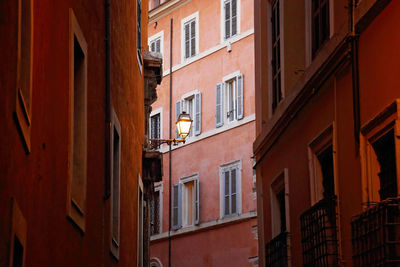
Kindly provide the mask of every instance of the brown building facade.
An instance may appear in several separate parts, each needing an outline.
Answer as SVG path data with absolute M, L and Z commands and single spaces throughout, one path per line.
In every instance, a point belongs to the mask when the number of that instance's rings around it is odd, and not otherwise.
M 396 30 L 399 21 L 400 5 L 399 1 L 332 1 L 328 0 L 290 1 L 281 0 L 269 1 L 259 1 L 255 2 L 256 127 L 257 137 L 253 147 L 256 159 L 258 214 L 259 254 L 260 266 L 397 266 L 400 253 L 397 246 L 399 229 L 397 223 L 399 216 L 398 186 L 400 175 L 399 132 L 398 47 L 400 36 Z
M 146 53 L 147 41 L 147 1 L 51 1 L 20 0 L 16 1 L 2 1 L 0 5 L 1 61 L 0 67 L 1 93 L 0 118 L 3 130 L 0 141 L 0 266 L 142 266 L 146 264 L 146 195 L 148 172 L 142 172 L 142 162 L 146 161 L 146 155 L 143 151 L 146 122 L 145 104 L 149 105 L 154 99 L 144 99 L 154 88 L 154 83 L 145 78 L 146 74 L 160 69 L 161 61 Z

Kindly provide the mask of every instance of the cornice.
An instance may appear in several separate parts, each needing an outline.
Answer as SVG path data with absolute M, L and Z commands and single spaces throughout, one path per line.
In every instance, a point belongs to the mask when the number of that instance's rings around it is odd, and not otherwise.
M 149 24 L 151 24 L 165 16 L 169 14 L 175 10 L 183 6 L 192 1 L 193 0 L 170 0 L 149 11 Z

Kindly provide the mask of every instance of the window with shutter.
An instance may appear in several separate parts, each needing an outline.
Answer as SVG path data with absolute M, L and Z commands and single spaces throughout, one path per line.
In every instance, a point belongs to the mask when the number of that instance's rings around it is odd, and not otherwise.
M 197 31 L 197 13 L 193 14 L 195 15 L 190 16 L 188 20 L 183 24 L 183 30 L 182 28 L 183 34 L 182 36 L 183 40 L 183 55 L 184 59 L 187 59 L 192 57 L 196 55 L 197 53 Z
M 228 39 L 233 36 L 237 34 L 237 0 L 228 0 L 224 2 L 224 10 L 225 14 L 224 18 L 224 22 L 225 36 L 224 34 L 225 39 Z
M 236 78 L 237 88 L 237 102 L 236 100 L 237 106 L 237 118 L 238 120 L 242 119 L 244 115 L 243 104 L 243 74 L 241 74 Z
M 199 224 L 200 220 L 199 205 L 199 180 L 198 178 L 194 180 L 195 184 L 195 216 L 195 223 L 196 225 Z
M 237 173 L 237 168 L 233 168 L 224 172 L 224 216 L 227 216 L 237 214 L 238 205 L 237 204 L 238 199 L 237 195 L 238 195 L 237 189 L 238 185 Z
M 220 83 L 216 85 L 216 127 L 218 127 L 222 126 L 224 122 L 223 115 L 223 83 Z
M 181 192 L 182 185 L 180 184 L 174 184 L 172 190 L 172 199 L 173 197 L 172 203 L 173 201 L 172 210 L 172 214 L 173 224 L 172 226 L 173 230 L 177 230 L 177 229 L 181 228 L 182 224 L 181 211 L 181 200 L 182 196 Z
M 180 100 L 179 99 L 176 103 L 176 117 L 175 121 L 177 121 L 182 111 L 182 101 Z M 179 138 L 179 135 L 177 129 L 176 132 L 176 138 Z
M 150 42 L 150 48 L 151 52 L 156 52 L 161 53 L 161 38 L 158 38 Z
M 221 203 L 222 217 L 235 215 L 240 213 L 240 197 L 241 193 L 240 188 L 240 179 L 239 175 L 240 165 L 240 160 L 232 163 L 225 165 L 221 167 L 222 171 L 221 172 L 221 196 L 222 200 Z
M 195 135 L 199 135 L 201 132 L 201 93 L 196 93 L 194 99 L 195 99 L 194 124 L 194 131 Z

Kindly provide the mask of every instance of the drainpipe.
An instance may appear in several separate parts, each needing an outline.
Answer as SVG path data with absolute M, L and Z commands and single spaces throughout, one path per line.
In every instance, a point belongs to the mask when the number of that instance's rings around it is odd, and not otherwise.
M 172 258 L 171 229 L 172 231 L 172 195 L 171 197 L 172 191 L 172 163 L 171 165 L 172 159 L 172 145 L 170 142 L 169 147 L 169 202 L 169 218 L 168 241 L 168 266 L 171 267 Z M 173 54 L 172 43 L 173 45 L 172 39 L 173 41 L 173 18 L 171 18 L 170 23 L 170 71 L 169 75 L 170 89 L 169 93 L 170 97 L 169 102 L 169 139 L 172 139 L 172 67 L 173 59 L 172 61 Z
M 360 101 L 359 68 L 359 60 L 358 56 L 359 52 L 358 47 L 359 49 L 359 37 L 356 33 L 355 11 L 356 5 L 356 0 L 349 0 L 350 12 L 350 23 L 351 31 L 350 35 L 351 45 L 352 84 L 353 100 L 353 109 L 354 131 L 354 135 L 356 142 L 358 148 L 360 142 Z M 357 148 L 356 153 L 359 153 Z

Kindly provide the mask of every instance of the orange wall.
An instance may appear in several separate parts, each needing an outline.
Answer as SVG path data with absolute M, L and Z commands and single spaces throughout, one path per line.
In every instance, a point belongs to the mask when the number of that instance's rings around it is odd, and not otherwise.
M 189 138 L 187 143 L 172 151 L 172 184 L 178 183 L 180 178 L 198 173 L 200 185 L 200 224 L 220 220 L 220 196 L 219 165 L 241 159 L 242 214 L 256 211 L 256 201 L 253 194 L 252 145 L 255 134 L 255 125 L 254 116 L 255 111 L 254 68 L 253 3 L 249 0 L 241 0 L 241 18 L 239 35 L 249 33 L 246 37 L 232 44 L 232 52 L 227 52 L 226 43 L 221 42 L 220 22 L 221 12 L 221 1 L 211 0 L 193 0 L 157 20 L 158 26 L 154 29 L 154 19 L 150 17 L 148 32 L 149 38 L 164 30 L 163 49 L 165 75 L 161 84 L 157 89 L 158 99 L 152 106 L 153 110 L 162 108 L 162 137 L 169 138 L 169 105 L 170 19 L 173 18 L 173 67 L 172 120 L 175 121 L 175 103 L 185 94 L 198 89 L 202 94 L 201 119 L 201 140 L 190 141 L 199 137 Z M 196 262 L 201 266 L 252 266 L 247 258 L 257 256 L 257 242 L 251 232 L 251 227 L 256 225 L 256 221 L 238 222 L 231 226 L 222 225 L 215 229 L 198 232 L 194 231 L 182 236 L 173 237 L 173 266 L 194 266 Z M 249 120 L 249 122 L 237 127 L 215 134 L 221 128 L 216 128 L 216 85 L 224 80 L 222 78 L 237 71 L 244 74 L 244 119 L 239 121 Z M 199 11 L 199 52 L 201 56 L 213 49 L 217 50 L 204 57 L 182 66 L 181 53 L 181 20 Z M 169 161 L 167 152 L 163 160 L 164 171 L 163 182 L 163 232 L 168 231 L 168 169 Z M 168 243 L 166 239 L 151 242 L 151 256 L 161 259 L 163 265 L 168 264 Z M 187 252 L 188 242 L 197 244 L 192 254 Z M 221 240 L 212 247 L 208 246 L 210 240 Z M 231 236 L 232 240 L 217 237 L 227 235 Z M 235 236 L 234 233 L 241 232 L 240 236 Z M 175 128 L 173 128 L 173 137 L 175 137 Z M 204 138 L 207 133 L 212 135 Z M 224 127 L 229 124 L 225 122 Z

